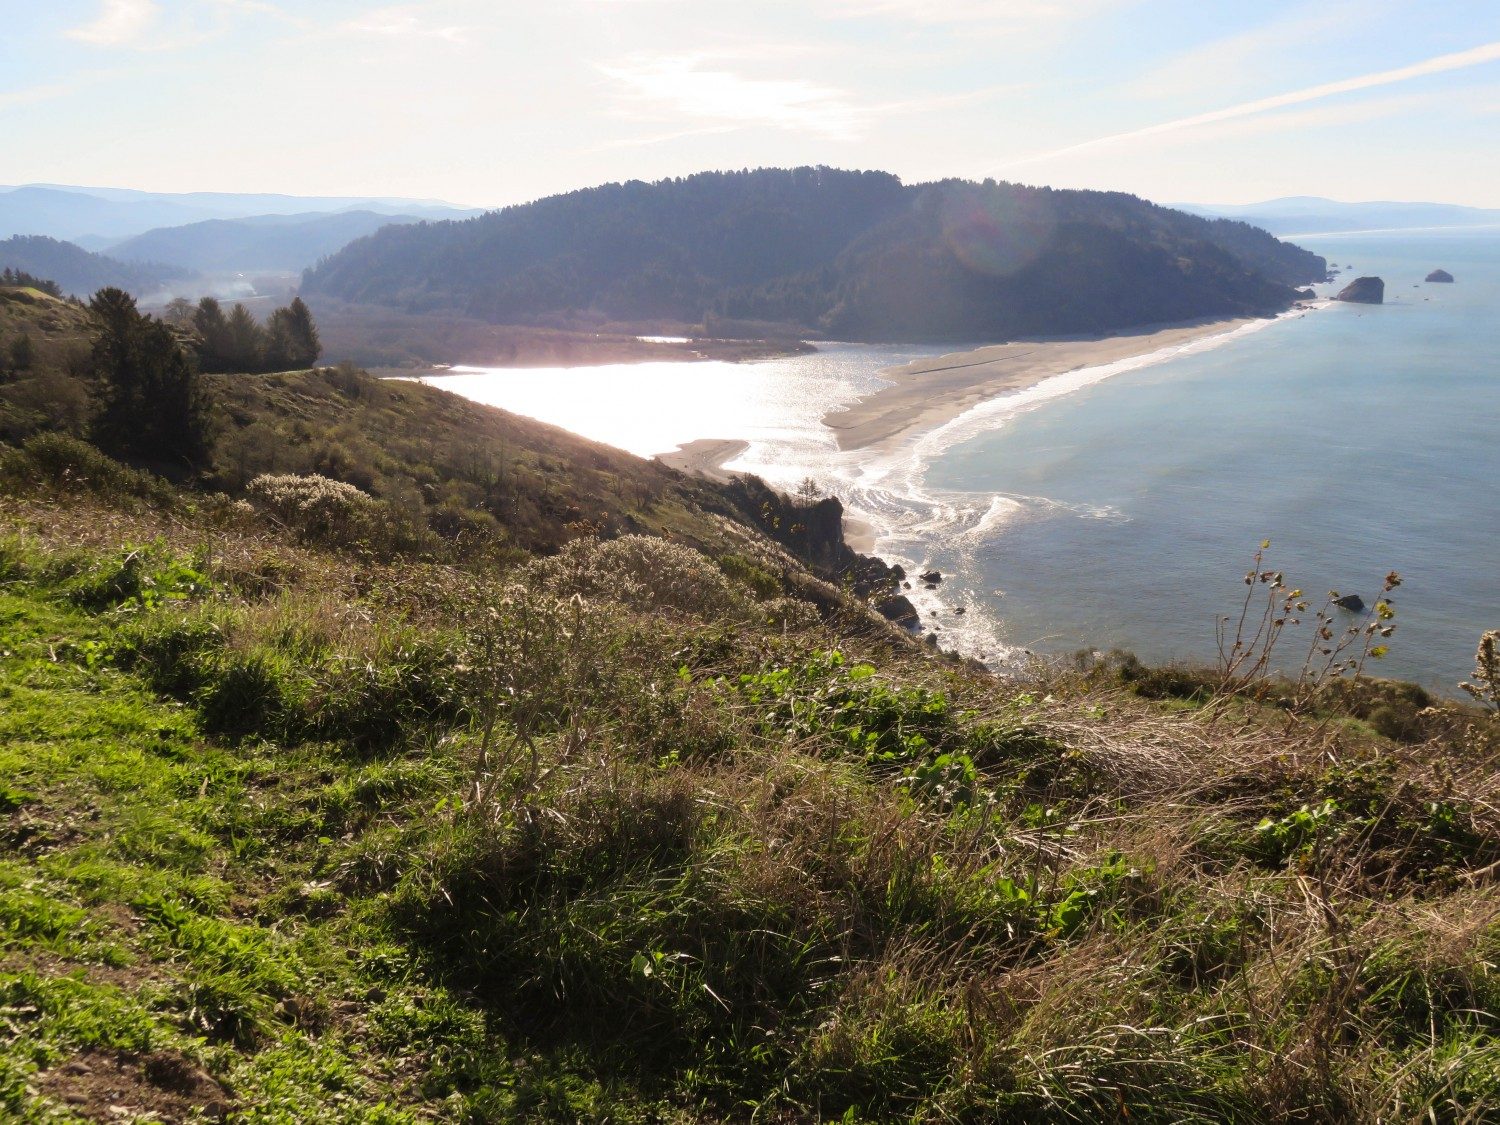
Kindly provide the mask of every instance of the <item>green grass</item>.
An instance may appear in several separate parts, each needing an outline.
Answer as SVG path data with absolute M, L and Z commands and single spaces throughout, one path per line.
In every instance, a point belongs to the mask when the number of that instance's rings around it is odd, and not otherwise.
M 746 531 L 718 561 L 659 539 L 583 540 L 546 559 L 481 554 L 444 563 L 309 542 L 131 475 L 100 463 L 57 504 L 56 471 L 0 503 L 0 1117 L 25 1121 L 101 1119 L 114 1103 L 143 1121 L 222 1109 L 238 1121 L 1481 1121 L 1500 1094 L 1499 728 L 1478 713 L 1391 686 L 1349 688 L 1307 716 L 1202 690 L 1203 676 L 1110 665 L 1007 682 L 893 639 L 843 601 L 821 611 L 786 594 L 816 580 Z M 88 449 L 56 445 L 24 465 L 90 465 Z

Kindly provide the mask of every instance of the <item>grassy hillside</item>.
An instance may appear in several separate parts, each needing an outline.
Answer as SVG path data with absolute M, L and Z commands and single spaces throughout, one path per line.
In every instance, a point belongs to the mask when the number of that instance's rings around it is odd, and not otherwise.
M 752 482 L 722 488 L 415 384 L 380 384 L 349 370 L 219 379 L 219 460 L 202 475 L 171 485 L 53 430 L 0 446 L 0 1118 L 24 1122 L 223 1119 L 246 1122 L 587 1122 L 1481 1121 L 1500 1100 L 1500 718 L 1398 685 L 1338 679 L 1316 694 L 1257 676 L 1147 669 L 1124 657 L 1003 679 L 915 644 L 866 608 L 832 501 L 800 506 Z
M 1153 703 L 1103 671 L 1003 682 L 794 607 L 755 574 L 656 539 L 583 540 L 553 559 L 438 566 L 297 544 L 260 516 L 116 479 L 98 496 L 40 476 L 33 456 L 7 454 L 1 554 L 0 989 L 10 1035 L 0 1042 L 0 1106 L 23 1122 L 224 1110 L 240 1121 L 970 1121 L 1477 1120 L 1500 1093 L 1495 722 L 1447 705 L 1416 716 L 1398 744 L 1339 711 L 1294 715 L 1230 697 Z

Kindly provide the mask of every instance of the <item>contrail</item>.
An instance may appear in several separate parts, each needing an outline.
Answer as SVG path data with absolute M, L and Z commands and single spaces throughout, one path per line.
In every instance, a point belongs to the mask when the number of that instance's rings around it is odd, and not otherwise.
M 1500 60 L 1500 42 L 1493 42 L 1468 50 L 1447 54 L 1406 66 L 1324 84 L 1142 128 L 1097 138 L 1043 153 L 1019 158 L 1004 164 L 1001 168 L 1044 161 L 1078 151 L 1252 115 L 1341 94 L 1363 90 L 1435 74 L 1457 70 Z

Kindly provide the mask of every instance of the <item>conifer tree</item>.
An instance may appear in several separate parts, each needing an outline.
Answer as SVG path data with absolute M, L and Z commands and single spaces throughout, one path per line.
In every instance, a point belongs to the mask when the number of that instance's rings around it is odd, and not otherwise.
M 97 292 L 89 305 L 100 327 L 92 348 L 92 368 L 98 383 L 97 405 L 91 428 L 95 442 L 111 453 L 157 462 L 198 465 L 206 459 L 209 447 L 209 400 L 197 371 L 172 330 L 164 323 L 139 313 L 134 299 L 120 289 L 108 288 Z
M 201 299 L 193 316 L 192 324 L 200 339 L 199 350 L 202 370 L 212 373 L 222 373 L 231 370 L 228 324 L 221 305 L 215 298 L 206 296 Z
M 236 304 L 229 316 L 227 324 L 227 350 L 231 370 L 241 372 L 255 372 L 263 370 L 267 345 L 266 333 L 243 304 Z
M 296 366 L 308 367 L 315 363 L 322 353 L 321 342 L 310 310 L 300 296 L 294 298 L 287 310 L 289 326 L 295 346 L 294 359 Z

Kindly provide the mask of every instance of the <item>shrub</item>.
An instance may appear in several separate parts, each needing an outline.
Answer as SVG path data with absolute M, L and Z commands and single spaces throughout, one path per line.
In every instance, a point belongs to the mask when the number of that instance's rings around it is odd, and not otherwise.
M 355 486 L 318 475 L 268 474 L 254 478 L 246 488 L 251 499 L 283 524 L 310 538 L 341 542 L 354 541 L 365 528 L 373 500 L 369 495 Z
M 173 503 L 174 493 L 167 482 L 148 473 L 129 468 L 82 440 L 61 433 L 43 433 L 30 438 L 18 449 L 9 450 L 0 456 L 0 479 L 15 487 L 52 488 L 72 492 L 86 492 L 110 499 L 139 498 L 164 507 Z
M 628 536 L 613 540 L 579 539 L 567 545 L 555 556 L 538 561 L 527 569 L 527 577 L 538 587 L 562 597 L 576 595 L 618 603 L 637 610 L 666 609 L 706 617 L 737 615 L 745 608 L 744 601 L 718 567 L 695 550 L 650 536 Z

